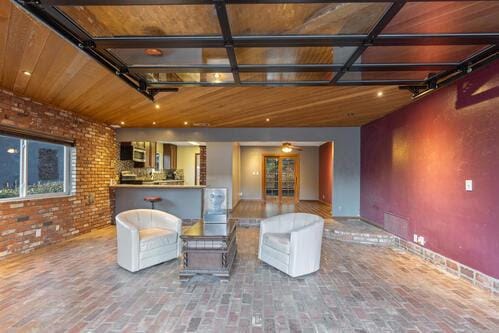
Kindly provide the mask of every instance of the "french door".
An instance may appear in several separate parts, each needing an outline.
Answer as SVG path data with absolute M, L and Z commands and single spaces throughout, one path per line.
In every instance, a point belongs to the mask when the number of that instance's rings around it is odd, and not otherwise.
M 299 155 L 263 155 L 263 196 L 265 200 L 273 200 L 281 202 L 297 202 L 299 197 Z

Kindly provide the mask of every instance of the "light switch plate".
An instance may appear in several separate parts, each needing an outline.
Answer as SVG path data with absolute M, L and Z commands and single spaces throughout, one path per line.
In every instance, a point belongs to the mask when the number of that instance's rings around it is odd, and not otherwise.
M 473 191 L 473 184 L 472 180 L 465 180 L 465 190 L 468 191 Z

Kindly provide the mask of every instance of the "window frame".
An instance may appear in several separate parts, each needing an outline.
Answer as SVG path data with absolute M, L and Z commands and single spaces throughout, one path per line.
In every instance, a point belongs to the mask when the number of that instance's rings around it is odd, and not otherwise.
M 76 179 L 73 176 L 73 169 L 72 165 L 76 156 L 74 152 L 75 148 L 67 144 L 54 142 L 47 140 L 32 138 L 26 138 L 6 133 L 1 135 L 20 140 L 19 165 L 20 170 L 19 177 L 19 195 L 15 197 L 5 198 L 0 198 L 0 202 L 18 201 L 39 199 L 63 197 L 66 197 L 74 195 L 75 185 L 74 183 Z M 63 172 L 64 176 L 63 181 L 63 192 L 53 192 L 34 194 L 28 194 L 28 151 L 29 141 L 53 144 L 61 146 L 64 148 L 63 167 Z

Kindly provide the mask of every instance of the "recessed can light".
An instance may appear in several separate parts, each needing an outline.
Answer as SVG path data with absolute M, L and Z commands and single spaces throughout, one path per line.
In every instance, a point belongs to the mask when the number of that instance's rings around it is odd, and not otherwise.
M 23 74 L 27 76 L 31 76 L 33 74 L 29 71 L 23 71 Z
M 377 94 L 378 98 L 379 97 L 383 96 L 383 92 L 382 91 L 378 91 Z
M 155 106 L 156 109 L 160 109 L 160 105 L 156 103 Z
M 123 121 L 121 121 L 120 124 L 123 125 L 126 123 Z
M 154 125 L 156 125 L 156 122 L 151 123 Z
M 184 125 L 188 125 L 188 122 L 186 121 L 184 121 Z
M 266 118 L 265 120 L 266 122 L 270 122 L 270 118 Z

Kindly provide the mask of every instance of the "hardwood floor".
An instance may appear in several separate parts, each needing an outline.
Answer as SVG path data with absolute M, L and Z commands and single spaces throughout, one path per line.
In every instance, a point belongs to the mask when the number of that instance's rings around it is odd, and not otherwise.
M 331 212 L 332 210 L 331 206 L 318 201 L 300 201 L 296 204 L 292 203 L 281 203 L 269 201 L 257 200 L 241 200 L 230 215 L 235 218 L 265 218 L 281 214 L 288 213 L 299 212 L 315 214 L 325 218 L 332 218 Z

